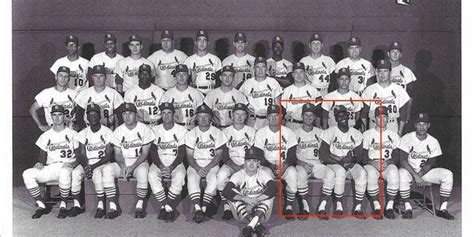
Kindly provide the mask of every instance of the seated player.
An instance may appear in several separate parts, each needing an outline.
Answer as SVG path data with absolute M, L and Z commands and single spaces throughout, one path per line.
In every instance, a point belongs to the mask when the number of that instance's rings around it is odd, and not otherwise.
M 229 181 L 224 188 L 224 195 L 229 201 L 233 215 L 237 220 L 249 223 L 242 231 L 242 236 L 252 236 L 252 233 L 256 233 L 259 236 L 264 236 L 266 230 L 263 223 L 269 220 L 272 210 L 274 197 L 277 191 L 277 186 L 271 175 L 260 166 L 260 162 L 263 156 L 261 150 L 253 147 L 245 151 L 245 157 L 244 168 L 232 175 Z

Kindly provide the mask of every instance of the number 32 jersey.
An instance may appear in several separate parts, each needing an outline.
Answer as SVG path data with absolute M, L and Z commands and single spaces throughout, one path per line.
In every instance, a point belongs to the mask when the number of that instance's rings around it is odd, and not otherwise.
M 92 165 L 98 162 L 101 158 L 105 157 L 106 146 L 112 142 L 113 134 L 112 130 L 105 126 L 101 126 L 97 132 L 93 132 L 89 126 L 78 133 L 77 138 L 78 142 L 84 145 L 86 149 L 86 154 L 88 161 L 88 165 Z
M 428 134 L 427 133 L 427 138 L 423 140 L 419 140 L 416 136 L 416 132 L 412 132 L 405 135 L 401 138 L 400 145 L 400 149 L 408 153 L 408 162 L 415 172 L 419 172 L 425 163 L 427 159 L 433 158 L 442 155 L 442 151 L 437 139 Z
M 197 164 L 201 167 L 205 167 L 211 162 L 215 155 L 216 150 L 220 148 L 228 142 L 226 137 L 222 131 L 211 125 L 208 130 L 204 132 L 201 131 L 199 127 L 196 127 L 187 133 L 185 139 L 185 143 L 187 147 L 194 150 L 193 158 L 196 160 Z
M 78 146 L 77 137 L 77 132 L 67 127 L 58 133 L 52 128 L 45 132 L 40 136 L 36 142 L 36 145 L 41 149 L 47 153 L 47 165 L 60 162 L 61 163 L 67 163 L 74 162 L 76 159 L 74 151 Z

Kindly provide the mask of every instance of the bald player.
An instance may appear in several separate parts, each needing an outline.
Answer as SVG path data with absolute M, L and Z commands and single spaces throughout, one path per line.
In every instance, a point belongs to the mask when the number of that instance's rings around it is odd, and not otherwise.
M 213 198 L 216 194 L 217 184 L 217 173 L 219 169 L 219 164 L 227 139 L 223 132 L 211 125 L 212 110 L 204 104 L 197 108 L 197 116 L 198 126 L 193 129 L 186 134 L 185 139 L 187 159 L 189 166 L 187 170 L 187 187 L 189 194 L 195 213 L 192 221 L 199 223 L 204 221 L 207 209 L 211 203 Z M 201 205 L 201 190 L 200 185 L 201 179 L 205 179 L 206 183 Z
M 247 105 L 248 103 L 247 99 L 243 93 L 233 87 L 233 82 L 235 78 L 235 69 L 231 66 L 224 66 L 219 76 L 221 81 L 221 86 L 217 88 L 210 91 L 206 96 L 204 100 L 204 103 L 213 110 L 213 124 L 218 128 L 222 129 L 228 127 L 232 125 L 232 110 L 237 103 L 241 103 Z
M 233 83 L 233 87 L 239 89 L 244 81 L 253 77 L 254 72 L 253 68 L 255 57 L 251 55 L 246 52 L 247 46 L 248 45 L 245 33 L 243 32 L 236 32 L 234 38 L 233 45 L 235 50 L 234 53 L 225 58 L 222 63 L 224 67 L 228 65 L 234 67 L 235 73 Z
M 283 37 L 279 36 L 275 36 L 272 40 L 272 58 L 267 59 L 268 69 L 268 74 L 272 77 L 276 79 L 282 88 L 285 88 L 293 83 L 291 80 L 287 79 L 287 75 L 292 72 L 293 63 L 283 58 L 284 44 Z
M 79 50 L 80 46 L 78 37 L 74 35 L 67 35 L 65 42 L 67 51 L 67 55 L 63 57 L 56 60 L 50 68 L 51 72 L 56 75 L 58 71 L 59 67 L 64 66 L 70 68 L 70 79 L 68 85 L 69 88 L 77 92 L 85 89 L 89 87 L 89 83 L 87 79 L 87 73 L 89 61 L 79 56 Z
M 315 87 L 324 97 L 328 92 L 329 85 L 331 78 L 331 74 L 335 72 L 336 65 L 333 59 L 330 57 L 322 54 L 322 49 L 324 45 L 322 37 L 319 33 L 315 33 L 310 36 L 309 44 L 310 54 L 302 58 L 300 62 L 306 64 L 306 71 L 307 79 L 312 86 Z
M 164 90 L 168 90 L 176 85 L 176 78 L 172 74 L 172 72 L 178 64 L 183 64 L 187 57 L 187 55 L 181 51 L 174 48 L 174 35 L 172 31 L 166 30 L 161 31 L 161 49 L 155 52 L 147 58 L 152 62 L 156 69 L 156 73 L 155 84 Z
M 196 39 L 195 43 L 197 47 L 196 53 L 186 59 L 184 63 L 190 69 L 192 82 L 191 85 L 197 89 L 205 95 L 214 88 L 215 84 L 216 77 L 216 73 L 222 68 L 222 63 L 220 59 L 215 55 L 208 52 L 209 40 L 209 36 L 207 31 L 201 30 L 196 33 Z
M 266 115 L 268 106 L 278 104 L 278 100 L 281 98 L 282 90 L 280 86 L 276 80 L 266 75 L 267 63 L 263 57 L 257 57 L 254 62 L 255 77 L 245 81 L 239 90 L 246 96 L 249 103 L 249 108 L 250 114 L 246 124 L 255 129 L 263 128 L 266 124 Z
M 195 127 L 195 114 L 198 106 L 203 104 L 204 97 L 201 92 L 196 89 L 192 87 L 188 86 L 189 71 L 187 65 L 181 64 L 176 67 L 174 73 L 177 80 L 176 86 L 166 91 L 162 97 L 161 102 L 167 102 L 172 103 L 175 109 L 175 113 L 174 117 L 177 124 L 187 127 L 189 130 Z

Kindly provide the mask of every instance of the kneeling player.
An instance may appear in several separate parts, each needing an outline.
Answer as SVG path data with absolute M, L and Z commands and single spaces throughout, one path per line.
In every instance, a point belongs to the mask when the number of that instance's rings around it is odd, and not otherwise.
M 245 156 L 244 169 L 243 169 L 232 175 L 229 182 L 226 185 L 224 189 L 224 196 L 230 201 L 232 213 L 235 218 L 240 221 L 249 223 L 242 231 L 242 235 L 246 237 L 249 236 L 254 232 L 259 236 L 264 236 L 265 232 L 265 228 L 262 223 L 269 220 L 272 210 L 274 197 L 276 194 L 276 183 L 268 172 L 262 169 L 260 165 L 260 160 L 263 156 L 262 151 L 253 147 L 245 151 Z

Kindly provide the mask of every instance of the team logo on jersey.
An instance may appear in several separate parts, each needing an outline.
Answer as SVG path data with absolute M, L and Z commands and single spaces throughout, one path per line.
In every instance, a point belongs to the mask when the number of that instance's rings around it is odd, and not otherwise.
M 178 142 L 175 140 L 165 141 L 161 141 L 161 136 L 158 141 L 158 149 L 163 150 L 173 149 L 177 149 L 178 147 Z
M 193 108 L 193 101 L 189 100 L 185 100 L 185 101 L 178 102 L 174 102 L 173 104 L 175 109 L 182 109 L 189 108 Z
M 254 88 L 251 89 L 250 94 L 254 99 L 263 97 L 272 98 L 273 98 L 271 87 L 268 85 L 267 84 L 267 89 L 262 90 L 258 91 L 255 91 Z
M 158 64 L 158 66 L 159 70 L 163 71 L 168 70 L 174 70 L 178 64 L 180 62 L 174 61 L 167 63 L 162 63 L 161 59 Z
M 337 137 L 336 136 L 332 144 L 336 149 L 341 150 L 353 150 L 355 147 L 356 142 L 352 135 L 351 137 L 350 135 L 350 139 L 351 141 L 344 142 L 340 141 L 339 142 Z
M 414 147 L 411 147 L 409 155 L 410 155 L 410 158 L 415 159 L 429 159 L 431 157 L 431 153 L 432 153 L 431 149 L 428 144 L 426 147 L 426 151 L 419 152 L 415 151 L 414 152 Z
M 379 142 L 378 143 L 378 138 L 377 140 L 373 138 L 371 142 L 370 147 L 372 150 L 376 150 L 377 151 L 381 149 L 387 149 L 392 150 L 396 148 L 393 143 L 393 141 L 389 135 L 388 137 L 389 141 L 383 141 L 381 146 Z
M 393 96 L 394 92 L 392 90 L 392 95 L 391 95 L 387 97 L 381 98 L 379 97 L 374 99 L 378 99 L 382 100 L 382 105 L 395 105 L 396 103 L 396 99 L 394 95 Z M 375 101 L 375 103 L 377 106 L 381 104 L 380 103 L 379 101 Z M 373 95 L 376 96 L 376 95 L 377 94 Z
M 87 151 L 91 152 L 95 151 L 99 151 L 104 150 L 106 149 L 106 145 L 105 141 L 102 140 L 102 141 L 94 143 L 88 143 L 86 146 Z
M 234 97 L 233 96 L 232 98 L 234 101 L 222 103 L 219 102 L 219 98 L 216 99 L 215 104 L 215 109 L 220 110 L 232 110 L 235 104 L 234 100 L 235 101 Z
M 156 106 L 156 98 L 151 97 L 149 98 L 143 99 L 139 99 L 136 97 L 135 96 L 134 102 L 137 107 L 154 106 Z
M 251 187 L 245 181 L 244 184 L 239 188 L 241 189 L 241 193 L 245 196 L 256 196 L 263 193 L 266 189 L 266 186 L 258 181 L 259 180 L 256 180 L 256 184 Z
M 46 146 L 49 151 L 52 152 L 58 150 L 68 150 L 73 148 L 70 145 L 70 141 L 66 134 L 65 138 L 67 139 L 64 141 L 57 142 L 55 143 L 51 143 L 51 140 L 48 140 L 47 146 Z
M 201 65 L 193 67 L 194 72 L 198 73 L 203 72 L 214 72 L 213 64 L 209 63 L 210 64 Z
M 238 72 L 243 73 L 245 72 L 250 73 L 251 71 L 251 66 L 249 65 L 242 65 L 238 66 L 232 66 L 234 67 L 234 71 L 237 73 Z
M 315 135 L 315 139 L 313 140 L 309 140 L 303 141 L 300 136 L 300 138 L 298 138 L 298 147 L 301 149 L 306 149 L 311 148 L 309 149 L 315 148 L 319 149 L 319 146 L 320 142 L 319 138 Z
M 307 73 L 309 76 L 318 75 L 328 75 L 329 73 L 327 72 L 327 68 L 322 66 L 320 67 L 316 67 L 316 68 L 311 66 L 307 68 Z M 324 66 L 324 63 L 323 64 Z
M 234 148 L 239 147 L 243 147 L 247 146 L 248 147 L 250 146 L 249 139 L 247 138 L 243 138 L 239 140 L 233 139 L 232 136 L 229 140 L 229 146 L 233 147 Z
M 207 141 L 199 141 L 199 138 L 198 141 L 196 143 L 196 147 L 199 149 L 208 149 L 215 148 L 215 141 L 211 139 L 210 139 Z
M 124 149 L 137 148 L 142 146 L 143 144 L 143 140 L 140 134 L 140 133 L 137 132 L 137 138 L 133 140 L 127 141 L 124 135 L 122 138 L 121 145 Z
M 125 71 L 125 74 L 129 77 L 133 77 L 138 76 L 138 68 L 133 69 L 129 69 L 128 65 Z
M 267 138 L 266 140 L 265 138 L 264 147 L 265 149 L 269 151 L 279 151 L 280 147 L 280 143 L 278 142 L 274 143 L 270 143 Z M 285 138 L 284 140 L 284 136 L 282 136 L 281 149 L 282 150 L 286 150 L 287 148 L 287 142 Z
M 293 96 L 293 94 L 290 94 L 289 99 L 290 100 L 298 100 L 307 99 L 311 99 L 312 97 L 309 91 L 307 89 L 305 92 L 305 95 L 297 96 Z M 303 104 L 306 102 L 293 101 L 289 102 L 294 105 L 297 104 Z

